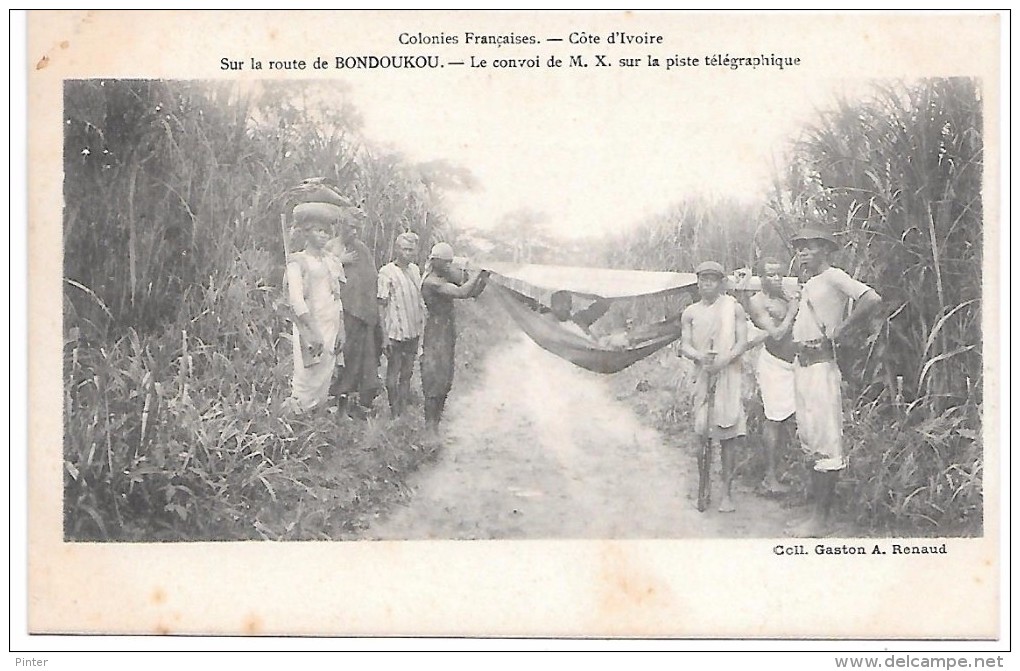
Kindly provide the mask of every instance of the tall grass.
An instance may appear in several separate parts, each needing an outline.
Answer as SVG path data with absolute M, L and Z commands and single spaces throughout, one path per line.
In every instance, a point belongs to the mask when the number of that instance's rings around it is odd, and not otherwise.
M 982 399 L 981 264 L 984 234 L 981 190 L 983 166 L 983 136 L 980 92 L 974 79 L 954 78 L 882 85 L 866 101 L 842 101 L 802 134 L 795 147 L 795 156 L 773 202 L 776 229 L 783 237 L 803 222 L 821 222 L 838 232 L 844 269 L 874 287 L 884 298 L 886 312 L 874 331 L 851 338 L 853 369 L 847 380 L 851 444 L 850 509 L 860 520 L 892 526 L 903 525 L 933 533 L 947 529 L 980 531 L 983 463 L 980 439 Z
M 279 401 L 289 394 L 290 354 L 282 291 L 283 247 L 279 216 L 290 207 L 286 192 L 306 177 L 325 177 L 368 213 L 367 240 L 378 266 L 390 259 L 393 237 L 410 227 L 427 243 L 446 236 L 442 189 L 471 186 L 470 173 L 441 161 L 414 166 L 392 152 L 382 152 L 360 138 L 358 117 L 336 84 L 260 84 L 254 87 L 204 82 L 137 80 L 84 80 L 65 83 L 64 335 L 65 535 L 71 539 L 131 539 L 335 538 L 356 532 L 366 511 L 400 495 L 405 476 L 435 454 L 436 445 L 423 442 L 420 419 L 350 421 L 325 412 L 290 420 L 279 412 Z
M 422 234 L 423 244 L 452 237 L 443 208 L 443 190 L 473 187 L 471 173 L 440 160 L 417 165 L 362 140 L 358 116 L 337 84 L 282 83 L 252 85 L 173 81 L 88 80 L 65 83 L 64 333 L 65 535 L 72 539 L 338 538 L 356 534 L 369 512 L 404 494 L 406 474 L 435 455 L 436 446 L 420 440 L 420 420 L 349 422 L 327 413 L 287 420 L 276 409 L 288 391 L 289 351 L 282 311 L 280 214 L 288 209 L 287 190 L 306 177 L 324 176 L 368 213 L 367 241 L 379 266 L 390 258 L 394 236 L 408 227 Z M 842 510 L 864 530 L 917 533 L 981 533 L 983 499 L 981 278 L 983 136 L 980 93 L 973 79 L 936 79 L 880 86 L 869 98 L 838 103 L 796 139 L 769 201 L 758 206 L 690 197 L 623 237 L 604 239 L 591 250 L 571 249 L 572 258 L 596 258 L 605 266 L 683 271 L 710 257 L 734 269 L 764 254 L 783 255 L 792 232 L 809 223 L 836 229 L 842 246 L 837 263 L 881 293 L 886 309 L 872 331 L 855 334 L 845 396 L 850 467 L 841 483 Z M 468 307 L 461 370 L 474 366 L 491 339 L 480 326 L 490 319 Z M 539 260 L 541 251 L 510 233 L 506 239 L 524 260 Z
M 688 270 L 701 259 L 714 258 L 731 268 L 749 264 L 764 254 L 791 258 L 790 236 L 805 225 L 821 226 L 836 232 L 841 248 L 835 263 L 876 289 L 883 298 L 884 311 L 872 326 L 848 337 L 842 349 L 851 365 L 845 380 L 847 442 L 851 465 L 842 483 L 843 510 L 864 529 L 926 533 L 981 533 L 983 454 L 980 437 L 982 410 L 981 254 L 984 237 L 982 201 L 983 137 L 980 90 L 975 80 L 956 78 L 879 85 L 864 99 L 839 101 L 793 141 L 788 163 L 776 176 L 772 196 L 758 209 L 689 199 L 644 223 L 633 237 L 606 240 L 603 257 L 608 264 L 643 269 Z
M 603 262 L 610 266 L 644 270 L 667 270 L 690 272 L 700 261 L 715 260 L 731 270 L 752 263 L 757 251 L 753 240 L 756 226 L 755 207 L 729 198 L 710 200 L 697 196 L 691 196 L 681 200 L 663 212 L 645 219 L 625 235 L 610 236 L 602 242 Z

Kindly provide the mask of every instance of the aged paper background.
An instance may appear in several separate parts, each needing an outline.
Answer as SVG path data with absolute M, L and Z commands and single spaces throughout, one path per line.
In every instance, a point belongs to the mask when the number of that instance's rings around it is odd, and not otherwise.
M 667 37 L 659 53 L 776 52 L 803 58 L 797 72 L 759 72 L 741 85 L 769 87 L 772 77 L 797 78 L 806 88 L 821 80 L 961 75 L 982 77 L 986 108 L 986 245 L 999 239 L 999 23 L 995 16 L 933 14 L 893 15 L 573 13 L 531 14 L 255 12 L 55 12 L 29 15 L 29 249 L 30 255 L 29 630 L 38 633 L 203 633 L 357 635 L 481 635 L 844 638 L 996 638 L 999 634 L 999 478 L 997 322 L 986 323 L 985 537 L 949 540 L 948 557 L 832 557 L 776 558 L 769 540 L 403 542 L 191 544 L 64 544 L 61 527 L 61 258 L 61 139 L 62 80 L 87 77 L 204 79 L 271 76 L 265 72 L 222 73 L 221 56 L 291 59 L 339 54 L 434 53 L 426 48 L 399 46 L 399 32 L 568 34 L 571 30 L 652 32 Z M 688 78 L 644 71 L 608 74 L 605 98 L 574 100 L 579 116 L 592 106 L 612 105 L 614 95 L 677 85 L 721 86 L 729 72 L 722 69 Z M 368 79 L 384 91 L 411 77 L 426 79 L 442 97 L 446 78 L 484 77 L 487 85 L 501 87 L 502 72 L 445 71 L 339 71 L 286 73 L 287 79 L 333 77 L 358 83 Z M 986 253 L 986 303 L 998 304 L 997 255 Z M 529 72 L 554 97 L 561 78 L 582 76 L 565 70 Z M 520 55 L 592 53 L 588 48 L 542 44 Z M 493 49 L 463 45 L 443 54 L 493 56 Z M 499 102 L 477 97 L 469 113 L 484 116 Z M 554 144 L 555 138 L 535 136 L 520 141 Z M 656 105 L 669 99 L 659 88 Z

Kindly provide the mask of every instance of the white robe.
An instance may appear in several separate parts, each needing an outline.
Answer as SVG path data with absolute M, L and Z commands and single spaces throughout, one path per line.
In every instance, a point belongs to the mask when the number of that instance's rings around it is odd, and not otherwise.
M 291 395 L 287 402 L 295 412 L 304 412 L 325 403 L 338 356 L 342 358 L 343 330 L 342 306 L 339 296 L 342 268 L 336 263 L 331 263 L 327 255 L 318 256 L 304 251 L 292 255 L 287 267 L 290 302 L 296 316 L 307 314 L 323 340 L 323 353 L 313 360 L 303 353 L 304 347 L 297 325 L 293 327 L 292 347 L 294 366 Z
M 699 370 L 695 381 L 694 398 L 694 416 L 695 432 L 699 435 L 724 440 L 746 435 L 746 416 L 743 405 L 742 390 L 742 359 L 738 357 L 711 378 L 703 369 Z M 690 311 L 692 318 L 691 344 L 698 350 L 726 354 L 733 349 L 736 339 L 736 301 L 733 297 L 723 294 L 710 306 L 698 302 L 691 305 L 684 311 Z M 709 404 L 710 390 L 713 401 L 710 412 Z M 714 385 L 714 391 L 710 389 L 710 384 Z

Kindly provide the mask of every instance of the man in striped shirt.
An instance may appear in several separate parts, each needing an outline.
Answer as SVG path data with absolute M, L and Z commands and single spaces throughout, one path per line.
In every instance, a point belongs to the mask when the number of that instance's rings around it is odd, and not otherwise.
M 410 402 L 410 381 L 425 321 L 425 307 L 420 289 L 421 275 L 418 266 L 412 262 L 417 253 L 418 235 L 407 231 L 396 238 L 394 261 L 382 267 L 378 274 L 378 296 L 384 340 L 384 350 L 387 357 L 386 386 L 392 417 L 398 417 Z

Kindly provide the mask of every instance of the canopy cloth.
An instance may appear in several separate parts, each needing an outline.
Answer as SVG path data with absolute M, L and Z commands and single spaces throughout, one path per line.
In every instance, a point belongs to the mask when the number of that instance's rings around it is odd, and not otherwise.
M 540 347 L 587 370 L 606 374 L 618 372 L 680 338 L 680 315 L 650 324 L 630 325 L 600 337 L 577 325 L 557 318 L 550 309 L 552 294 L 569 293 L 573 301 L 589 302 L 598 299 L 611 303 L 626 299 L 664 296 L 696 291 L 697 277 L 692 273 L 662 272 L 492 262 L 478 264 L 492 273 L 489 285 L 496 294 L 500 303 L 524 332 Z M 729 287 L 741 291 L 760 290 L 760 279 L 747 273 L 739 273 L 729 279 Z M 785 278 L 784 286 L 796 288 L 796 278 Z
M 550 310 L 553 293 L 570 293 L 573 304 L 599 299 L 612 303 L 624 299 L 663 295 L 696 289 L 697 277 L 692 273 L 654 272 L 528 264 L 491 263 L 480 265 L 493 273 L 488 286 L 496 293 L 500 303 L 524 332 L 542 348 L 583 368 L 598 373 L 615 373 L 680 338 L 679 316 L 651 324 L 631 326 L 600 337 L 568 321 L 560 321 Z
M 550 265 L 502 263 L 493 262 L 480 265 L 498 276 L 494 280 L 538 300 L 556 291 L 563 290 L 585 297 L 599 297 L 610 299 L 654 295 L 696 286 L 697 277 L 692 273 L 661 272 Z

